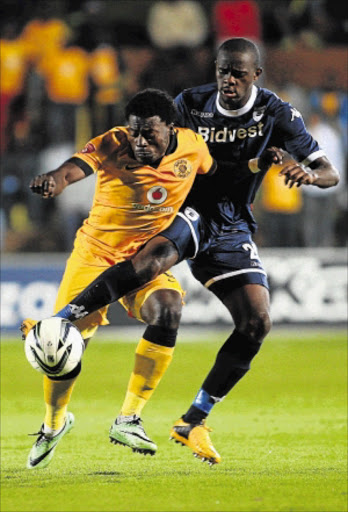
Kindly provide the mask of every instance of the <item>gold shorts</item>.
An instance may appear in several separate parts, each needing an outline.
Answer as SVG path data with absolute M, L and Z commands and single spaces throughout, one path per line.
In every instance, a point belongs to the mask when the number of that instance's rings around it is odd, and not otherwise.
M 110 268 L 110 265 L 101 266 L 99 260 L 95 266 L 81 258 L 75 250 L 68 259 L 63 277 L 57 295 L 54 311 L 56 313 L 72 300 L 106 269 Z M 142 321 L 141 312 L 141 308 L 149 296 L 155 291 L 161 289 L 169 289 L 176 290 L 183 298 L 184 292 L 180 284 L 171 272 L 167 271 L 134 292 L 130 293 L 118 301 L 127 311 L 129 315 Z M 92 337 L 100 325 L 108 325 L 107 312 L 109 306 L 106 306 L 75 322 L 85 339 Z

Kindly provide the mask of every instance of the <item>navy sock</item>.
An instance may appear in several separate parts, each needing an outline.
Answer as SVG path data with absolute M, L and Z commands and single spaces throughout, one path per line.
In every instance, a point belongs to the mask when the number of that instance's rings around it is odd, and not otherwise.
M 202 387 L 208 394 L 216 397 L 223 398 L 250 369 L 250 363 L 261 347 L 261 343 L 257 341 L 252 340 L 245 335 L 235 330 L 218 352 L 215 363 L 205 380 Z
M 105 271 L 99 276 L 74 299 L 54 316 L 65 318 L 71 321 L 73 321 L 83 317 L 99 309 L 104 306 L 113 302 L 124 296 L 129 292 L 134 290 L 142 285 L 134 269 L 132 262 L 128 260 L 111 267 Z
M 209 414 L 199 409 L 192 404 L 184 416 L 183 415 L 183 420 L 188 423 L 195 424 L 200 424 L 208 415 Z
M 252 340 L 243 334 L 235 330 L 218 352 L 214 365 L 209 373 L 191 406 L 183 417 L 184 421 L 191 423 L 200 423 L 203 419 L 207 417 L 215 403 L 221 401 L 224 397 L 249 370 L 251 361 L 260 349 L 261 344 Z

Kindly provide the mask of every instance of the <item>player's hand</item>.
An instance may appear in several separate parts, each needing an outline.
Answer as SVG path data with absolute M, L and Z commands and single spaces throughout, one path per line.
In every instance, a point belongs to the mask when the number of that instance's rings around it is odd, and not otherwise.
M 262 169 L 268 169 L 270 168 L 272 164 L 282 164 L 284 155 L 284 151 L 281 149 L 274 146 L 268 148 L 260 155 L 259 160 L 259 167 Z
M 53 176 L 49 174 L 43 174 L 37 176 L 31 181 L 29 186 L 32 192 L 40 195 L 44 198 L 49 198 L 54 197 L 57 184 Z
M 301 164 L 293 162 L 285 166 L 279 173 L 280 176 L 285 176 L 285 185 L 291 188 L 296 184 L 297 188 L 303 185 L 310 185 L 314 184 L 318 177 L 317 173 L 311 170 L 306 168 Z

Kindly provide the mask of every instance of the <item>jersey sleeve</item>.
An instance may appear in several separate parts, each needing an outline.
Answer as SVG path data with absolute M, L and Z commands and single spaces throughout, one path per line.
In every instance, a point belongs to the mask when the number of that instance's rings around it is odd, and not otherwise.
M 200 134 L 195 134 L 199 147 L 201 160 L 200 165 L 197 171 L 197 174 L 214 174 L 216 167 L 216 163 L 210 153 L 207 145 L 203 138 Z
M 298 161 L 306 165 L 318 158 L 325 155 L 325 152 L 319 147 L 318 143 L 307 130 L 301 114 L 295 107 L 288 103 L 282 102 L 277 111 L 276 116 L 275 129 L 276 137 L 278 140 L 276 143 L 285 150 Z
M 85 172 L 86 176 L 92 174 L 96 172 L 100 169 L 101 165 L 101 148 L 104 139 L 106 135 L 104 134 L 92 139 L 87 143 L 83 149 L 75 153 L 68 161 L 78 166 Z

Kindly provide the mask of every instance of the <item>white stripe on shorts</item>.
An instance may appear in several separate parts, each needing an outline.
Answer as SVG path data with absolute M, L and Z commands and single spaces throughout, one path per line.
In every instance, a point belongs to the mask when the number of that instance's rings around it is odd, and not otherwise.
M 221 280 L 236 276 L 242 274 L 253 272 L 255 273 L 255 272 L 263 274 L 267 276 L 266 272 L 263 270 L 256 268 L 247 268 L 249 269 L 245 269 L 229 272 L 225 274 L 218 276 L 214 277 L 207 281 L 204 285 L 207 289 L 208 288 L 214 283 Z
M 198 250 L 198 242 L 195 231 L 190 221 L 189 220 L 183 213 L 179 212 L 178 211 L 177 215 L 184 219 L 187 223 L 188 224 L 191 231 L 191 232 L 195 247 L 194 255 L 189 258 L 190 259 L 192 259 L 196 257 Z

